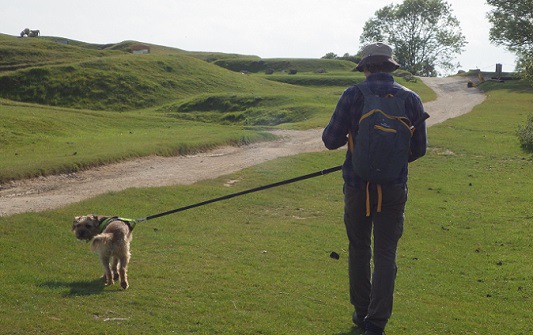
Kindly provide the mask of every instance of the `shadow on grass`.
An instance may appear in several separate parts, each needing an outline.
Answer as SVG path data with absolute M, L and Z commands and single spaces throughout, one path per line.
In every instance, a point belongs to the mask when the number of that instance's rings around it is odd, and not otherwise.
M 65 293 L 64 296 L 82 296 L 98 294 L 102 294 L 104 291 L 104 284 L 102 279 L 100 278 L 90 281 L 65 282 L 57 281 L 51 281 L 40 284 L 39 286 L 47 287 L 51 289 L 59 289 L 68 288 L 69 292 Z
M 333 335 L 363 335 L 364 333 L 365 332 L 361 332 L 361 330 L 355 327 L 353 327 L 349 330 L 338 333 L 332 334 Z

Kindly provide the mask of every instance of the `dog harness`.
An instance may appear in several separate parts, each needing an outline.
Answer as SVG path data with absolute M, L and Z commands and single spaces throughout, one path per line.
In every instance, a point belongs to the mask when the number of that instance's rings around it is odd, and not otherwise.
M 111 222 L 116 221 L 121 221 L 125 223 L 128 227 L 130 231 L 132 231 L 137 223 L 137 220 L 124 218 L 118 217 L 112 217 L 104 219 L 102 222 L 100 222 L 99 228 L 100 234 Z

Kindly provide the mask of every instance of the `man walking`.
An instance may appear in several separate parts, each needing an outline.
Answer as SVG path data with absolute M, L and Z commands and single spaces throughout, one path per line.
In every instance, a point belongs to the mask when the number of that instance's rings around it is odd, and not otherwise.
M 348 144 L 348 149 L 343 166 L 344 192 L 344 221 L 349 242 L 349 264 L 350 300 L 354 308 L 353 321 L 360 331 L 367 335 L 382 335 L 392 312 L 394 285 L 396 277 L 396 254 L 398 242 L 403 232 L 404 212 L 407 196 L 407 186 L 408 164 L 425 154 L 427 145 L 426 126 L 424 121 L 427 116 L 418 95 L 395 82 L 391 73 L 400 66 L 392 57 L 392 50 L 388 45 L 381 43 L 372 43 L 363 48 L 361 61 L 356 68 L 367 76 L 364 82 L 347 88 L 340 98 L 329 123 L 324 130 L 322 140 L 328 149 L 333 150 Z M 385 165 L 397 165 L 392 171 L 393 175 L 384 182 L 378 181 L 360 172 L 359 160 L 354 161 L 352 157 L 364 157 L 375 154 L 381 160 L 379 149 L 384 146 L 373 147 L 363 156 L 358 152 L 364 143 L 378 141 L 366 138 L 369 131 L 380 130 L 386 136 L 401 132 L 388 127 L 388 123 L 400 121 L 410 130 L 407 136 L 404 161 L 393 161 Z M 374 102 L 380 99 L 397 101 L 392 104 L 388 103 L 382 106 L 399 106 L 397 111 L 376 111 Z M 379 114 L 383 121 L 370 127 L 362 126 L 363 119 L 370 119 L 371 114 Z M 371 162 L 370 166 L 380 173 L 383 169 L 373 167 Z M 371 273 L 371 261 L 373 255 L 373 273 Z M 374 238 L 374 245 L 372 250 L 372 231 Z M 395 115 L 406 114 L 401 117 Z

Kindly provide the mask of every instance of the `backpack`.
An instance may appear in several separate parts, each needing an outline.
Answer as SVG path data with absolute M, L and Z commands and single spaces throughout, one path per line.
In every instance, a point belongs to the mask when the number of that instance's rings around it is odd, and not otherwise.
M 357 85 L 363 95 L 364 104 L 357 128 L 355 132 L 355 143 L 351 142 L 352 154 L 352 164 L 356 174 L 366 182 L 381 184 L 389 183 L 399 178 L 408 161 L 412 134 L 412 125 L 405 112 L 405 100 L 410 91 L 403 89 L 399 90 L 396 95 L 388 95 L 384 97 L 380 97 L 373 94 L 364 82 Z

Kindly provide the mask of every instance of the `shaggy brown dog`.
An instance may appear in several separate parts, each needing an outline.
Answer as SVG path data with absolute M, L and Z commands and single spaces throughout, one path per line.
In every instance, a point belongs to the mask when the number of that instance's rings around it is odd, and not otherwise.
M 72 229 L 75 233 L 77 239 L 88 241 L 92 240 L 92 250 L 99 254 L 105 271 L 103 278 L 106 285 L 111 285 L 120 278 L 121 287 L 126 290 L 129 286 L 127 278 L 127 268 L 130 257 L 130 243 L 132 239 L 132 227 L 128 222 L 116 217 L 89 215 L 85 216 L 78 216 L 74 218 Z M 110 262 L 113 257 L 112 266 Z

